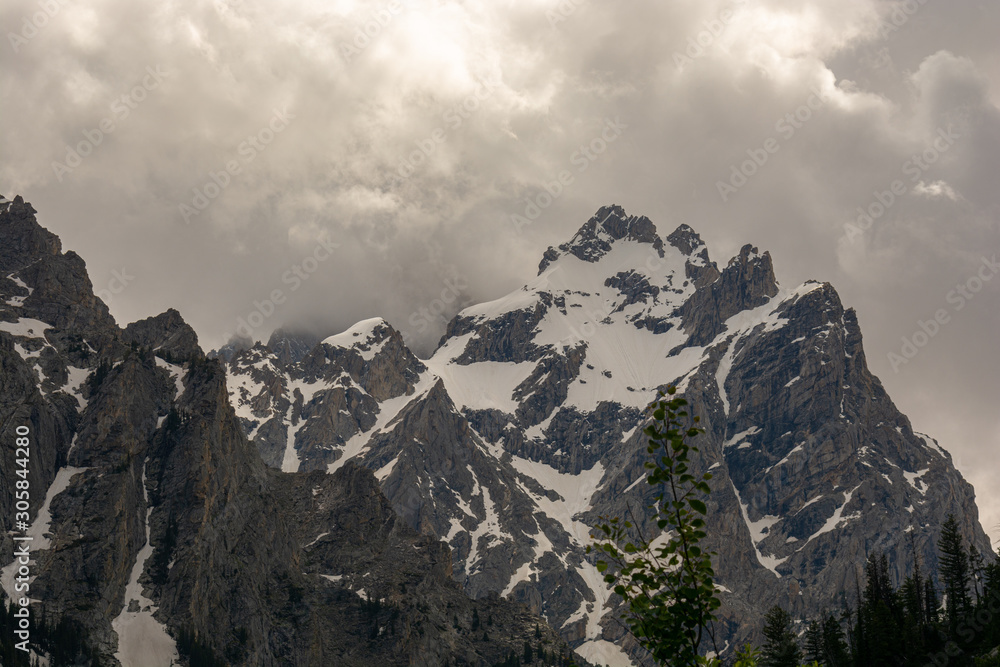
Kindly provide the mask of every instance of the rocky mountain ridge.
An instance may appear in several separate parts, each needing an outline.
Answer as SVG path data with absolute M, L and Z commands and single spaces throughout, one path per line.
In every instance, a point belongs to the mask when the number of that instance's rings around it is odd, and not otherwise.
M 915 433 L 867 367 L 858 320 L 829 284 L 811 282 L 789 289 L 777 285 L 770 255 L 748 244 L 720 271 L 696 231 L 684 224 L 662 239 L 651 221 L 614 206 L 601 208 L 568 243 L 544 252 L 536 278 L 506 297 L 465 309 L 450 322 L 434 355 L 422 361 L 412 354 L 389 323 L 376 317 L 321 342 L 298 362 L 289 363 L 264 344 L 235 353 L 226 365 L 231 398 L 243 428 L 269 464 L 287 470 L 338 470 L 349 460 L 370 468 L 396 511 L 411 527 L 451 545 L 454 577 L 473 598 L 495 594 L 525 603 L 546 618 L 585 658 L 621 666 L 645 660 L 617 619 L 616 601 L 583 551 L 598 516 L 646 508 L 654 493 L 644 481 L 644 410 L 659 389 L 675 383 L 688 399 L 706 427 L 698 466 L 713 473 L 709 520 L 723 607 L 717 645 L 723 651 L 754 634 L 767 607 L 779 603 L 801 619 L 816 615 L 860 575 L 859 565 L 874 549 L 889 552 L 894 576 L 900 580 L 913 566 L 907 539 L 911 533 L 923 568 L 935 568 L 937 532 L 948 512 L 961 516 L 966 539 L 985 552 L 991 547 L 978 522 L 973 492 L 934 439 Z
M 33 614 L 84 640 L 79 662 L 160 667 L 195 651 L 235 665 L 496 665 L 521 652 L 526 642 L 560 662 L 569 647 L 528 608 L 491 594 L 472 600 L 452 577 L 453 558 L 447 545 L 415 530 L 394 511 L 369 470 L 344 460 L 336 471 L 286 474 L 266 465 L 259 450 L 248 441 L 232 407 L 225 368 L 202 353 L 195 333 L 174 310 L 120 328 L 94 293 L 82 258 L 62 251 L 59 239 L 38 225 L 33 208 L 19 197 L 0 205 L 0 439 L 11 443 L 19 426 L 31 432 L 29 528 L 13 526 L 15 457 L 0 457 L 1 584 L 7 598 L 16 598 L 12 535 L 33 537 L 30 586 Z M 411 376 L 378 364 L 363 380 L 375 397 L 407 386 Z M 285 363 L 302 363 L 304 351 L 291 344 L 270 352 Z M 323 376 L 323 361 L 314 359 L 316 378 Z

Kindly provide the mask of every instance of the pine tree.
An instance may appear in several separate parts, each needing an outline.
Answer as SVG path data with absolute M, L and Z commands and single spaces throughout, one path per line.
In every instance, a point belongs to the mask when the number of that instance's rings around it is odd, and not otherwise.
M 778 606 L 773 606 L 765 616 L 763 633 L 765 637 L 765 643 L 762 649 L 762 656 L 761 663 L 762 667 L 798 667 L 801 657 L 801 652 L 796 641 L 796 637 L 792 630 L 792 620 L 788 612 Z
M 940 553 L 940 574 L 946 597 L 946 614 L 948 628 L 953 636 L 956 632 L 960 621 L 972 611 L 971 599 L 969 595 L 970 579 L 970 564 L 955 515 L 949 515 L 943 526 L 938 545 Z
M 859 654 L 864 665 L 887 665 L 900 664 L 904 659 L 907 647 L 899 641 L 902 633 L 903 621 L 902 605 L 898 595 L 891 583 L 887 556 L 882 553 L 872 553 L 869 558 L 866 567 L 867 583 L 863 598 L 859 608 L 861 623 L 866 630 L 864 648 Z
M 814 620 L 810 622 L 806 632 L 805 658 L 807 662 L 812 662 L 825 663 L 823 646 L 823 638 L 822 627 L 819 622 Z
M 928 579 L 925 582 L 924 598 L 925 600 L 925 611 L 927 619 L 929 625 L 937 625 L 940 621 L 940 604 L 936 589 L 932 580 Z
M 986 565 L 984 572 L 984 592 L 981 607 L 987 609 L 995 609 L 1000 603 L 1000 550 L 998 550 L 997 558 Z M 993 614 L 992 622 L 986 630 L 984 639 L 986 647 L 995 646 L 1000 646 L 1000 614 Z
M 823 622 L 822 630 L 823 638 L 823 657 L 822 664 L 826 667 L 849 667 L 851 660 L 843 629 L 837 619 L 831 613 Z

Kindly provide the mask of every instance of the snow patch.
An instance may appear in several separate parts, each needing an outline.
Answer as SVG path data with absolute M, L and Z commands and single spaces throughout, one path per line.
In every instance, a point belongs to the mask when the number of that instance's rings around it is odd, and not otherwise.
M 759 563 L 781 579 L 781 574 L 777 572 L 777 566 L 784 562 L 787 558 L 778 558 L 772 555 L 764 555 L 757 545 L 766 538 L 770 528 L 781 520 L 780 516 L 764 515 L 760 520 L 754 521 L 750 520 L 748 512 L 748 505 L 743 502 L 738 490 L 731 481 L 732 487 L 739 503 L 743 519 L 750 533 L 752 544 Z
M 388 463 L 379 469 L 375 474 L 376 477 L 380 483 L 386 479 L 391 473 L 398 461 L 398 455 Z
M 152 510 L 150 506 L 146 511 L 145 524 L 145 541 L 136 558 L 126 590 L 123 611 L 112 621 L 112 626 L 118 637 L 118 650 L 115 655 L 123 667 L 169 667 L 179 661 L 179 657 L 174 639 L 168 634 L 165 626 L 153 617 L 157 608 L 153 602 L 144 596 L 142 587 L 139 581 L 146 562 L 153 552 L 153 547 L 150 543 L 150 528 L 149 521 Z M 148 506 L 148 500 L 145 484 L 146 477 L 144 464 L 142 476 L 143 493 Z M 138 611 L 128 611 L 133 600 L 138 604 Z
M 603 665 L 607 667 L 632 667 L 633 663 L 627 654 L 618 646 L 608 641 L 601 639 L 593 639 L 585 642 L 573 650 L 586 660 L 594 664 Z
M 433 374 L 425 372 L 419 379 L 412 394 L 408 395 L 405 394 L 380 402 L 375 424 L 371 429 L 354 434 L 344 445 L 341 457 L 328 465 L 327 472 L 332 474 L 348 461 L 353 459 L 363 452 L 374 435 L 383 431 L 407 405 L 414 401 L 421 399 L 433 386 L 437 379 Z
M 346 349 L 355 349 L 365 361 L 370 361 L 381 351 L 385 344 L 389 340 L 388 336 L 376 342 L 379 335 L 374 331 L 378 328 L 387 328 L 388 326 L 384 319 L 377 317 L 360 321 L 342 333 L 329 337 L 322 341 L 324 345 Z
M 725 449 L 743 442 L 743 440 L 760 432 L 762 430 L 758 427 L 754 426 L 736 434 L 726 441 L 723 445 L 723 449 Z
M 925 469 L 917 472 L 913 472 L 901 471 L 908 484 L 916 490 L 922 495 L 926 495 L 928 487 L 920 478 L 930 470 L 930 468 Z
M 183 379 L 185 371 L 183 367 L 179 365 L 172 364 L 157 356 L 155 362 L 158 367 L 166 369 L 170 374 L 175 383 L 176 391 L 176 395 L 174 400 L 179 400 L 185 390 L 185 386 Z
M 844 522 L 860 517 L 860 514 L 856 514 L 847 516 L 843 516 L 843 511 L 850 502 L 855 492 L 860 486 L 860 484 L 845 493 L 844 502 L 835 510 L 833 514 L 818 531 L 809 537 L 803 546 L 803 548 L 813 540 L 821 535 L 832 531 L 840 526 Z
M 326 536 L 330 534 L 329 532 L 324 532 L 320 534 L 308 544 L 304 545 L 303 549 L 307 549 L 315 544 L 321 539 Z
M 43 339 L 45 330 L 53 328 L 51 325 L 35 319 L 27 318 L 21 318 L 14 322 L 0 322 L 0 331 L 16 336 L 28 338 Z
M 914 432 L 914 434 L 923 440 L 927 448 L 932 450 L 939 454 L 944 458 L 948 459 L 948 456 L 944 449 L 940 447 L 937 441 L 929 436 L 921 433 Z
M 88 468 L 62 467 L 57 473 L 55 478 L 47 490 L 43 504 L 29 528 L 26 535 L 33 539 L 28 542 L 31 553 L 50 548 L 51 544 L 49 537 L 51 518 L 51 504 L 55 497 L 67 489 L 75 475 L 90 469 Z M 9 599 L 13 600 L 22 595 L 15 596 L 14 582 L 18 561 L 16 559 L 0 571 L 0 582 Z

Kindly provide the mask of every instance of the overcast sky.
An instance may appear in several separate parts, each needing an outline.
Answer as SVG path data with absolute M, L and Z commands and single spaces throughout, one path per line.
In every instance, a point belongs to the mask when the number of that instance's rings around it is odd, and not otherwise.
M 565 241 L 601 205 L 615 203 L 652 219 L 663 235 L 687 222 L 707 240 L 712 257 L 722 265 L 747 241 L 772 252 L 779 281 L 790 286 L 811 278 L 831 282 L 859 315 L 870 365 L 916 428 L 939 439 L 977 490 L 985 529 L 1000 539 L 999 410 L 1000 279 L 988 263 L 1000 250 L 1000 4 L 992 0 L 794 0 L 601 2 L 585 0 L 355 2 L 351 0 L 242 1 L 7 0 L 0 8 L 7 43 L 0 46 L 0 193 L 22 195 L 39 210 L 39 220 L 86 259 L 93 281 L 121 324 L 176 306 L 199 333 L 205 350 L 224 344 L 245 319 L 257 339 L 286 324 L 334 333 L 365 317 L 385 316 L 425 355 L 459 307 L 504 295 L 533 277 L 544 248 Z

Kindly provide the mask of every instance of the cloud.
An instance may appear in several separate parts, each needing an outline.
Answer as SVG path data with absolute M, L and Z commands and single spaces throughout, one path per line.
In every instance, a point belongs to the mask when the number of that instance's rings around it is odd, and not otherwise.
M 916 186 L 913 187 L 912 192 L 929 198 L 936 198 L 945 197 L 953 201 L 957 201 L 958 196 L 952 187 L 943 181 L 939 180 L 928 184 L 923 181 L 918 182 Z
M 970 0 L 945 3 L 867 0 L 635 2 L 627 10 L 594 0 L 501 2 L 442 0 L 251 3 L 235 0 L 146 3 L 67 1 L 36 27 L 37 0 L 15 0 L 0 7 L 0 19 L 18 39 L 1 50 L 0 91 L 5 102 L 0 138 L 0 193 L 21 193 L 40 210 L 40 219 L 87 259 L 96 285 L 106 284 L 123 266 L 134 279 L 110 304 L 115 316 L 126 322 L 177 306 L 210 347 L 219 345 L 277 289 L 287 297 L 253 333 L 262 338 L 282 324 L 336 332 L 367 316 L 386 316 L 424 353 L 432 349 L 447 318 L 466 304 L 500 296 L 530 279 L 546 246 L 564 241 L 601 205 L 614 202 L 651 217 L 664 233 L 683 221 L 704 234 L 714 258 L 725 261 L 746 241 L 771 250 L 782 283 L 830 279 L 861 317 L 870 363 L 920 430 L 951 435 L 943 444 L 980 468 L 988 460 L 999 428 L 991 406 L 1000 370 L 993 343 L 999 294 L 992 284 L 918 357 L 894 374 L 886 356 L 1000 243 L 1000 190 L 1000 56 L 993 31 L 1000 9 Z M 942 382 L 949 400 L 969 408 L 967 424 L 930 411 L 918 388 Z M 886 210 L 856 236 L 844 231 L 876 202 Z M 724 202 L 718 184 L 737 179 L 735 172 L 754 172 Z M 336 248 L 309 273 L 304 267 L 322 242 Z M 1000 523 L 1000 496 L 989 496 L 987 522 Z M 513 219 L 540 202 L 548 203 L 527 226 Z M 610 121 L 623 127 L 612 143 L 601 136 Z M 155 87 L 144 86 L 150 68 L 165 73 Z M 958 135 L 941 151 L 940 132 Z

